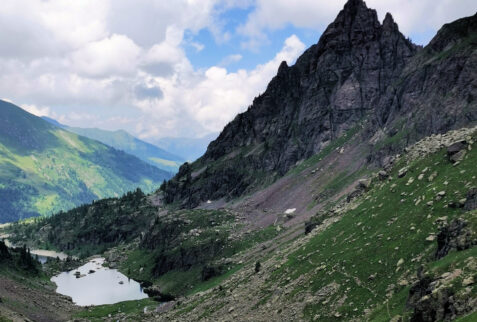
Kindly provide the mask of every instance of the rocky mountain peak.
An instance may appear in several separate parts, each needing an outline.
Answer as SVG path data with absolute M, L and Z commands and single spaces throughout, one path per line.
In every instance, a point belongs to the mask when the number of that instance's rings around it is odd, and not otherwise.
M 321 151 L 348 132 L 358 127 L 364 120 L 368 122 L 363 132 L 371 137 L 378 132 L 384 132 L 388 126 L 396 127 L 389 134 L 394 136 L 405 125 L 410 127 L 414 137 L 408 138 L 402 134 L 403 140 L 414 141 L 432 132 L 448 130 L 455 124 L 465 124 L 464 119 L 451 113 L 456 103 L 450 101 L 442 108 L 450 111 L 448 117 L 437 117 L 431 107 L 443 103 L 440 95 L 433 96 L 438 85 L 457 83 L 455 93 L 466 93 L 466 102 L 473 102 L 473 87 L 461 92 L 462 86 L 469 86 L 473 73 L 469 63 L 467 78 L 458 83 L 454 79 L 443 83 L 436 75 L 430 83 L 431 71 L 421 68 L 416 54 L 419 49 L 401 33 L 391 14 L 387 14 L 382 24 L 378 21 L 377 11 L 368 8 L 363 0 L 349 0 L 333 22 L 327 28 L 317 44 L 307 49 L 292 67 L 282 62 L 275 77 L 270 82 L 265 92 L 256 98 L 251 106 L 227 125 L 217 139 L 210 144 L 205 154 L 188 168 L 181 172 L 163 188 L 167 202 L 177 202 L 186 207 L 194 207 L 207 200 L 230 199 L 251 191 L 261 184 L 260 177 L 281 177 L 297 164 Z M 450 40 L 463 43 L 468 48 L 473 49 L 473 42 L 462 41 L 462 36 L 471 35 L 474 28 L 474 19 L 468 19 L 445 28 L 450 32 L 442 33 L 436 44 L 442 44 Z M 447 76 L 456 75 L 466 61 L 447 65 L 447 60 L 436 61 L 435 73 L 445 65 Z M 369 162 L 382 159 L 395 148 L 385 148 L 382 153 L 374 153 L 367 158 Z M 416 96 L 427 102 L 431 96 L 436 100 L 424 109 L 417 105 Z M 414 111 L 420 111 L 422 119 L 403 122 L 407 115 L 412 116 Z M 474 116 L 471 112 L 466 119 L 473 120 Z
M 288 69 L 288 65 L 286 61 L 282 61 L 278 69 L 277 75 L 281 75 L 285 73 Z
M 393 16 L 388 12 L 385 17 L 384 21 L 383 22 L 383 29 L 386 30 L 399 30 L 397 23 L 394 20 Z
M 367 7 L 364 1 L 360 0 L 350 0 L 345 5 L 338 15 L 334 22 L 330 24 L 323 34 L 320 40 L 320 43 L 327 48 L 331 48 L 340 47 L 344 44 L 348 43 L 351 45 L 367 42 L 376 38 L 381 26 L 378 19 L 376 11 Z

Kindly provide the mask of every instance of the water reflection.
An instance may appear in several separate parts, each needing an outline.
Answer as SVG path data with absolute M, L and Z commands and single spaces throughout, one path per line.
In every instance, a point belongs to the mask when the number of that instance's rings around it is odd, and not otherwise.
M 111 269 L 101 266 L 104 262 L 104 258 L 96 258 L 77 269 L 68 272 L 64 272 L 50 279 L 58 285 L 56 292 L 72 297 L 74 303 L 81 306 L 92 305 L 112 304 L 123 301 L 143 299 L 148 297 L 143 291 L 139 283 L 130 279 L 115 269 Z

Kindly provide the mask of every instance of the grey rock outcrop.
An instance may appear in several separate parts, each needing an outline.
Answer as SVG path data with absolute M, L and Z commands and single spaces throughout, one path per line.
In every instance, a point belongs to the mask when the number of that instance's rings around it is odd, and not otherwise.
M 468 211 L 472 210 L 477 209 L 477 188 L 472 188 L 468 191 L 466 200 L 464 205 L 464 209 Z
M 451 250 L 455 250 L 459 251 L 467 249 L 477 244 L 477 239 L 473 235 L 472 230 L 468 227 L 468 223 L 464 220 L 459 219 L 455 219 L 447 225 L 441 228 L 440 232 L 437 236 L 437 248 L 435 256 L 438 259 L 443 257 L 447 255 Z

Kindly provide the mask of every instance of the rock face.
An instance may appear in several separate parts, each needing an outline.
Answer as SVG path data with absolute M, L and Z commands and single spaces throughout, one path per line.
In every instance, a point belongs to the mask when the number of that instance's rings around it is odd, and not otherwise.
M 468 191 L 466 201 L 464 205 L 464 209 L 468 211 L 472 210 L 477 209 L 477 188 L 472 188 Z
M 441 258 L 445 256 L 452 250 L 458 250 L 458 251 L 467 249 L 477 244 L 477 241 L 475 237 L 473 237 L 472 229 L 468 228 L 468 224 L 465 220 L 455 219 L 449 224 L 441 228 L 440 232 L 437 236 L 437 244 L 438 242 L 437 250 L 435 255 L 437 259 Z
M 470 41 L 477 32 L 477 16 L 460 20 L 444 27 L 424 50 L 413 44 L 401 34 L 391 15 L 387 14 L 382 24 L 378 20 L 376 11 L 368 8 L 362 0 L 349 0 L 334 22 L 329 25 L 316 45 L 310 46 L 291 68 L 284 61 L 264 93 L 256 98 L 246 112 L 238 115 L 209 146 L 204 156 L 190 166 L 185 166 L 163 189 L 167 202 L 178 202 L 185 207 L 194 207 L 207 200 L 237 197 L 259 185 L 264 178 L 280 177 L 298 162 L 316 154 L 346 132 L 357 129 L 358 123 L 365 125 L 359 133 L 365 140 L 370 140 L 378 131 L 397 142 L 397 146 L 383 145 L 368 156 L 369 162 L 382 163 L 386 157 L 402 147 L 434 132 L 442 132 L 477 120 L 476 87 L 477 80 L 475 42 Z
M 407 305 L 414 310 L 410 320 L 413 322 L 450 321 L 461 315 L 471 312 L 473 303 L 470 298 L 458 298 L 454 293 L 451 287 L 448 287 L 442 279 L 434 280 L 428 277 L 424 277 L 417 282 L 411 289 Z M 451 281 L 453 280 L 452 275 L 457 275 L 456 273 L 452 273 L 447 279 Z M 439 284 L 445 284 L 439 287 L 438 286 Z

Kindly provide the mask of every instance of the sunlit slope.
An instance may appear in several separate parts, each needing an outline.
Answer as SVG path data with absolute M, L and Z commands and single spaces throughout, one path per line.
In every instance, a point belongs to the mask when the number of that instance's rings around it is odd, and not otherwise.
M 118 195 L 138 187 L 146 191 L 152 191 L 163 180 L 168 178 L 168 173 L 149 165 L 135 157 L 107 146 L 96 141 L 85 138 L 56 127 L 41 119 L 24 111 L 12 104 L 0 100 L 0 223 L 37 215 L 47 215 L 97 199 Z

